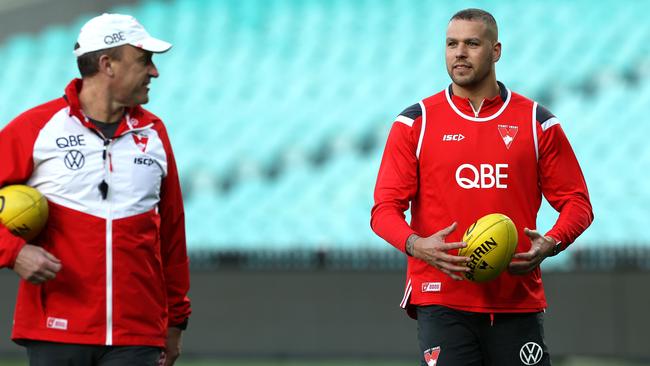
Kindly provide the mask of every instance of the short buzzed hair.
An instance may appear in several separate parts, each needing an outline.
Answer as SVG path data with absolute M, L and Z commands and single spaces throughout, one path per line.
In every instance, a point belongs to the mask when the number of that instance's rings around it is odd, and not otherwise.
M 484 10 L 475 8 L 470 8 L 459 11 L 450 18 L 450 22 L 453 20 L 478 20 L 486 24 L 490 36 L 492 36 L 494 41 L 498 41 L 498 29 L 496 21 L 492 14 Z
M 86 53 L 82 55 L 77 58 L 77 62 L 78 68 L 82 77 L 89 77 L 93 76 L 99 72 L 99 60 L 102 55 L 107 55 L 113 59 L 120 60 L 122 52 L 122 47 L 114 47 L 112 48 L 104 49 Z M 80 47 L 79 43 L 76 43 L 74 49 L 78 49 Z

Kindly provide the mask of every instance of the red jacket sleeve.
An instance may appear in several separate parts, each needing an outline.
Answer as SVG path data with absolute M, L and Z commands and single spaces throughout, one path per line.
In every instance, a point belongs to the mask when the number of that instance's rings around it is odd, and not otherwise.
M 177 168 L 169 139 L 163 126 L 158 131 L 162 138 L 167 156 L 167 174 L 162 183 L 159 209 L 161 218 L 161 252 L 167 291 L 169 322 L 170 326 L 182 324 L 189 316 L 191 312 L 188 294 L 190 281 L 189 272 L 189 263 L 186 246 L 183 202 Z
M 405 253 L 405 244 L 409 236 L 416 232 L 406 223 L 404 213 L 408 208 L 417 191 L 418 185 L 417 169 L 418 162 L 416 153 L 421 125 L 421 117 L 416 117 L 412 124 L 396 121 L 393 124 L 387 140 L 378 175 L 374 192 L 374 204 L 371 214 L 371 227 L 375 233 L 401 251 Z
M 40 127 L 30 122 L 26 114 L 23 114 L 12 121 L 0 131 L 0 187 L 13 184 L 23 184 L 28 180 L 32 173 L 33 169 L 33 146 L 40 131 Z M 26 243 L 23 239 L 13 235 L 7 228 L 0 224 L 0 268 L 7 267 L 12 268 L 19 252 Z M 0 198 L 0 211 L 4 202 Z
M 545 234 L 560 241 L 566 246 L 574 242 L 576 238 L 586 230 L 593 220 L 592 208 L 585 180 L 574 152 L 557 119 L 554 116 L 544 123 L 537 125 L 539 140 L 539 157 L 538 166 L 542 193 L 553 208 L 560 213 L 555 225 Z

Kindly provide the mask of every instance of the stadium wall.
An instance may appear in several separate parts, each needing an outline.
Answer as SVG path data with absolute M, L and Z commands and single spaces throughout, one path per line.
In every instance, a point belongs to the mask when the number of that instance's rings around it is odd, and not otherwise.
M 59 0 L 55 1 L 43 0 L 6 0 L 0 2 L 0 23 L 3 25 L 0 28 L 0 41 L 14 34 L 25 33 L 35 33 L 42 30 L 51 24 L 63 24 L 75 20 L 82 13 L 97 14 L 108 11 L 117 5 L 128 4 L 134 3 L 138 0 L 103 0 L 99 1 L 79 0 Z M 73 41 L 70 48 L 74 43 Z
M 417 354 L 416 323 L 406 317 L 397 305 L 401 298 L 404 274 L 395 271 L 374 272 L 290 271 L 283 272 L 239 271 L 193 271 L 191 294 L 194 312 L 184 343 L 186 356 L 207 356 L 245 358 L 330 358 L 335 357 L 389 359 L 408 359 Z M 552 354 L 557 357 L 573 355 L 623 357 L 650 360 L 650 350 L 647 346 L 647 331 L 650 327 L 650 293 L 645 290 L 650 279 L 649 272 L 601 272 L 559 273 L 544 274 L 549 306 L 546 316 L 546 337 Z M 0 356 L 18 356 L 24 352 L 9 340 L 14 301 L 18 279 L 12 272 L 0 271 L 0 287 L 4 290 L 0 302 Z

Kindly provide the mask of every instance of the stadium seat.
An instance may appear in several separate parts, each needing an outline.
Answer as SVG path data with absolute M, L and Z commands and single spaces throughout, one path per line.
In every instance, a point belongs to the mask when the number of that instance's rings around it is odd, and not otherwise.
M 221 1 L 182 0 L 166 1 L 149 0 L 116 8 L 112 11 L 134 14 L 150 32 L 175 44 L 171 51 L 153 58 L 162 76 L 153 82 L 149 107 L 167 123 L 185 190 L 188 240 L 191 249 L 240 250 L 283 250 L 295 248 L 325 250 L 394 250 L 370 231 L 369 224 L 372 192 L 385 140 L 392 121 L 401 110 L 449 84 L 445 69 L 443 35 L 450 15 L 459 8 L 455 1 L 415 2 L 384 0 L 379 7 L 374 1 L 225 0 Z M 502 2 L 480 3 L 499 20 L 503 54 L 497 65 L 498 75 L 511 89 L 541 101 L 558 116 L 582 164 L 596 213 L 596 222 L 575 245 L 622 245 L 631 240 L 650 243 L 650 235 L 646 230 L 650 195 L 643 185 L 650 177 L 650 151 L 645 140 L 645 114 L 650 97 L 650 43 L 650 29 L 645 2 L 581 1 L 569 2 L 554 0 L 551 8 L 546 3 Z M 51 26 L 36 34 L 18 34 L 0 43 L 0 127 L 25 109 L 60 95 L 66 82 L 77 74 L 71 49 L 80 26 L 87 20 L 88 14 L 69 24 Z M 545 204 L 539 219 L 540 230 L 550 228 L 557 214 Z

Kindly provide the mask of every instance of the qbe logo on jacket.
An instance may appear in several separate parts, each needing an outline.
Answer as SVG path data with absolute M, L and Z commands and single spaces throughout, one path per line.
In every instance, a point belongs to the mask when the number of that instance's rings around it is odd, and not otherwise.
M 478 188 L 483 189 L 495 188 L 500 189 L 507 189 L 508 168 L 508 164 L 481 164 L 477 167 L 471 164 L 462 164 L 456 169 L 455 176 L 456 182 L 461 188 L 468 189 Z

